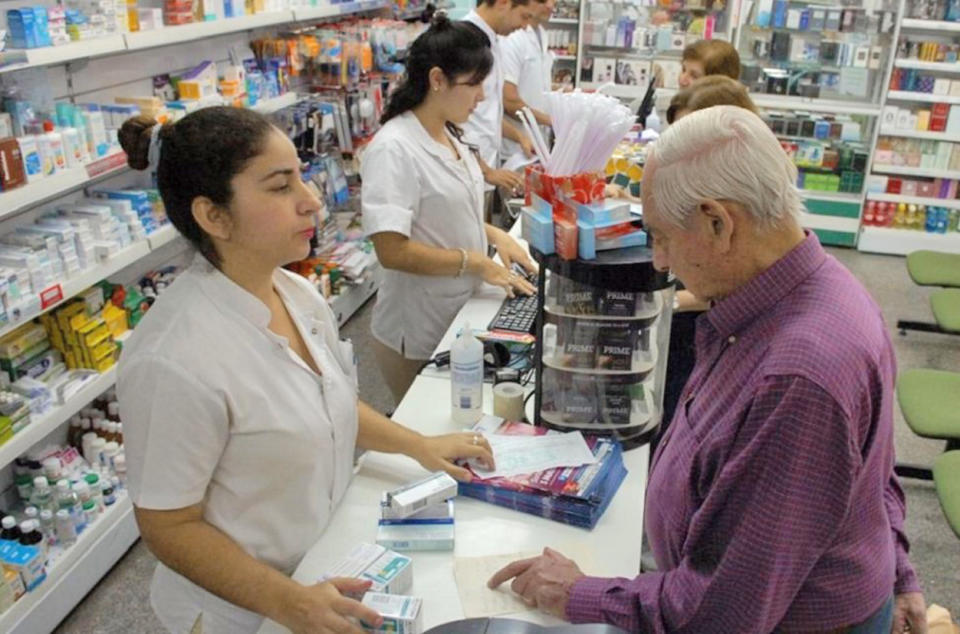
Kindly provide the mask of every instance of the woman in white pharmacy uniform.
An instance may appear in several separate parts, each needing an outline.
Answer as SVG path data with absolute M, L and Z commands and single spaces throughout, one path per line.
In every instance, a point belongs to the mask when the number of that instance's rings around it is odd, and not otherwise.
M 133 169 L 156 166 L 159 190 L 172 223 L 199 251 L 194 261 L 154 305 L 126 346 L 119 366 L 118 391 L 124 422 L 129 488 L 141 534 L 159 561 L 150 596 L 159 619 L 172 632 L 234 633 L 255 632 L 266 616 L 296 632 L 360 632 L 349 616 L 376 623 L 380 616 L 343 594 L 363 593 L 367 586 L 357 580 L 339 579 L 311 586 L 297 584 L 289 576 L 309 548 L 319 539 L 349 484 L 356 447 L 411 455 L 427 468 L 466 477 L 452 460 L 473 455 L 492 460 L 483 438 L 462 434 L 426 438 L 389 420 L 359 401 L 352 345 L 340 340 L 334 315 L 310 282 L 279 267 L 308 256 L 320 203 L 301 181 L 298 154 L 289 139 L 263 116 L 245 109 L 205 108 L 162 128 L 143 116 L 126 121 L 119 135 Z
M 522 276 L 509 269 L 514 261 L 533 272 L 534 266 L 521 246 L 503 231 L 483 222 L 484 181 L 474 150 L 461 141 L 459 127 L 483 98 L 483 81 L 494 63 L 486 34 L 470 22 L 452 22 L 441 13 L 409 49 L 405 79 L 392 94 L 379 131 L 362 157 L 362 215 L 365 232 L 373 242 L 385 271 L 371 325 L 379 366 L 396 400 L 400 400 L 461 309 L 483 280 L 509 292 L 534 293 L 534 287 Z M 503 265 L 496 263 L 486 255 L 490 244 L 499 252 Z

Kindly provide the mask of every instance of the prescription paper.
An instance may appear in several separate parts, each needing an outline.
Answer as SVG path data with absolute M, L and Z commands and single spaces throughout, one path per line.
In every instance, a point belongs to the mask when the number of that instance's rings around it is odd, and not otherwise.
M 571 432 L 536 436 L 517 436 L 490 434 L 484 434 L 493 451 L 496 469 L 488 471 L 477 470 L 477 475 L 486 478 L 506 477 L 537 472 L 558 467 L 573 467 L 595 463 L 596 459 L 580 432 Z
M 454 574 L 461 602 L 464 618 L 491 617 L 536 610 L 528 606 L 510 589 L 511 581 L 507 581 L 498 588 L 492 590 L 487 587 L 486 583 L 496 572 L 514 561 L 539 556 L 543 551 L 533 551 L 510 554 L 479 557 L 455 557 Z M 569 543 L 556 548 L 560 553 L 576 562 L 581 569 L 588 574 L 595 568 L 593 555 L 584 545 Z

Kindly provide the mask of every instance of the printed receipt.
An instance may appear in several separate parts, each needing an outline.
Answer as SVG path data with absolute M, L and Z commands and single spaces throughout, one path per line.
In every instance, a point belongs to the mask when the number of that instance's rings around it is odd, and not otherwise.
M 538 436 L 517 436 L 490 434 L 484 434 L 493 451 L 496 469 L 489 471 L 477 470 L 477 474 L 483 478 L 506 477 L 532 473 L 558 467 L 573 467 L 595 463 L 596 459 L 580 432 L 571 432 Z
M 491 617 L 536 610 L 525 604 L 510 588 L 512 581 L 507 581 L 498 588 L 492 590 L 487 587 L 486 583 L 496 572 L 514 561 L 538 556 L 543 552 L 529 552 L 483 557 L 455 557 L 454 573 L 463 612 L 465 618 Z M 563 555 L 575 561 L 585 573 L 590 574 L 590 570 L 595 568 L 592 555 L 589 550 L 580 544 L 568 544 L 555 548 Z

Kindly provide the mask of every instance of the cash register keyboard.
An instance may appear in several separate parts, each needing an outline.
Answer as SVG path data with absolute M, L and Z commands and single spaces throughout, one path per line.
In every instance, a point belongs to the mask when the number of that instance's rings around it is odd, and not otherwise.
M 489 330 L 498 330 L 533 334 L 538 308 L 537 295 L 517 295 L 516 297 L 505 299 L 498 312 L 489 325 Z

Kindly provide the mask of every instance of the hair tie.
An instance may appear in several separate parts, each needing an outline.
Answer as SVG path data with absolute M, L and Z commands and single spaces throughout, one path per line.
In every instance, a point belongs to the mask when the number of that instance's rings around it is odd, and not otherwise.
M 148 168 L 151 172 L 155 172 L 157 170 L 159 163 L 162 141 L 159 135 L 163 124 L 157 123 L 151 128 L 151 136 L 148 151 Z

